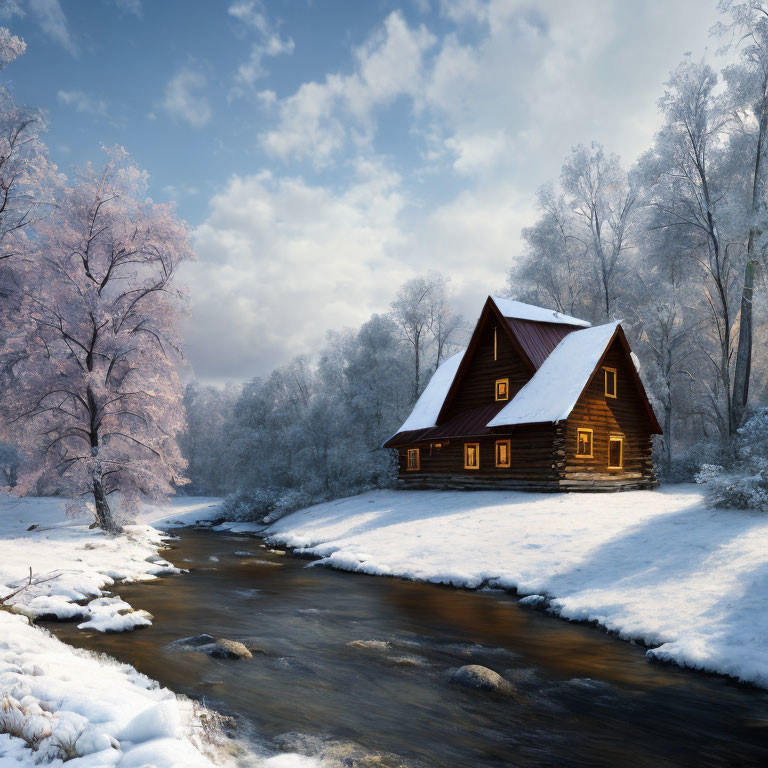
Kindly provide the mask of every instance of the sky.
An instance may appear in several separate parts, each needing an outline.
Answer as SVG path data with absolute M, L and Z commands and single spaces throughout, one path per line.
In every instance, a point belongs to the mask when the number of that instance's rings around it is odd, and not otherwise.
M 0 0 L 0 23 L 25 39 L 28 51 L 0 74 L 20 102 L 42 107 L 48 114 L 47 142 L 52 158 L 65 173 L 86 162 L 101 162 L 101 146 L 123 145 L 150 175 L 150 197 L 173 202 L 189 226 L 197 261 L 181 270 L 191 301 L 183 323 L 189 372 L 206 383 L 250 380 L 300 354 L 314 354 L 330 330 L 359 326 L 375 312 L 385 312 L 402 282 L 434 270 L 450 277 L 456 310 L 474 320 L 488 294 L 504 290 L 507 272 L 522 251 L 521 229 L 536 221 L 536 189 L 554 178 L 573 145 L 598 141 L 629 165 L 649 146 L 659 125 L 657 103 L 670 70 L 686 55 L 714 60 L 719 43 L 708 35 L 718 16 L 715 0 L 408 0 Z

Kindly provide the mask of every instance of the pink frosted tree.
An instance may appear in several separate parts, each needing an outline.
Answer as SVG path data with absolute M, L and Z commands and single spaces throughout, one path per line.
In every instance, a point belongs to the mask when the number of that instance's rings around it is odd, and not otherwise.
M 184 424 L 181 388 L 174 363 L 180 347 L 175 328 L 182 294 L 174 282 L 180 262 L 192 258 L 185 225 L 175 218 L 172 208 L 142 199 L 146 180 L 122 149 L 110 150 L 108 162 L 100 172 L 88 166 L 73 187 L 64 190 L 56 212 L 40 223 L 28 256 L 21 260 L 16 297 L 21 304 L 19 331 L 4 343 L 6 416 L 27 459 L 17 484 L 20 492 L 71 495 L 82 508 L 92 498 L 97 524 L 109 532 L 120 532 L 120 521 L 136 510 L 141 500 L 163 498 L 184 482 L 185 464 L 175 439 Z
M 48 163 L 46 148 L 39 138 L 44 126 L 41 114 L 37 109 L 17 105 L 8 90 L 0 86 L 0 266 L 6 266 L 1 263 L 25 252 L 25 231 L 39 218 L 49 213 L 53 187 L 57 184 L 56 168 Z M 25 49 L 25 42 L 0 26 L 0 69 L 21 55 Z

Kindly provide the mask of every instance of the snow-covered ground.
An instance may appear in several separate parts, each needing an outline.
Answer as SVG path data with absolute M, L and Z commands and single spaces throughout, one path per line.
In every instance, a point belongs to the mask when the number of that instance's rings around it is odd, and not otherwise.
M 281 519 L 267 530 L 272 540 L 324 558 L 319 562 L 342 569 L 471 587 L 516 588 L 526 603 L 543 605 L 566 619 L 594 621 L 625 638 L 649 644 L 649 657 L 728 675 L 768 688 L 768 516 L 756 512 L 707 509 L 696 486 L 675 486 L 656 491 L 637 491 L 613 494 L 532 494 L 511 492 L 379 491 L 314 506 Z
M 217 516 L 219 499 L 176 499 L 169 506 L 147 507 L 139 524 L 128 527 L 126 535 L 114 539 L 88 527 L 88 521 L 66 518 L 66 502 L 59 499 L 19 499 L 0 495 L 0 600 L 28 582 L 31 568 L 33 585 L 9 600 L 21 615 L 0 610 L 0 768 L 15 768 L 42 763 L 71 768 L 209 768 L 214 765 L 242 765 L 281 768 L 313 766 L 313 760 L 292 754 L 267 756 L 225 748 L 228 740 L 217 738 L 217 729 L 203 726 L 212 717 L 124 664 L 70 647 L 40 628 L 30 625 L 27 616 L 55 615 L 64 618 L 79 616 L 83 627 L 124 632 L 152 621 L 148 613 L 133 609 L 116 595 L 120 580 L 148 580 L 175 569 L 158 554 L 163 535 L 149 522 L 171 527 Z

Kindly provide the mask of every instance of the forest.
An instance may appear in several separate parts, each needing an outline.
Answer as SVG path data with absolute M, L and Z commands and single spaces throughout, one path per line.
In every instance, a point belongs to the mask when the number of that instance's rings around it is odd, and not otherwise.
M 394 484 L 393 456 L 380 445 L 398 428 L 440 362 L 463 345 L 472 324 L 455 313 L 451 276 L 431 272 L 401 284 L 387 312 L 374 315 L 360 327 L 331 332 L 322 348 L 245 383 L 220 388 L 179 380 L 177 364 L 184 347 L 176 326 L 186 298 L 177 278 L 178 266 L 191 257 L 188 233 L 171 208 L 144 200 L 145 177 L 123 149 L 108 150 L 103 168 L 83 167 L 77 178 L 67 179 L 47 160 L 42 113 L 16 104 L 8 90 L 0 92 L 0 373 L 3 382 L 1 465 L 3 484 L 24 493 L 66 495 L 92 501 L 99 524 L 111 530 L 143 500 L 175 492 L 227 496 L 228 517 L 271 519 L 314 502 Z M 597 143 L 578 143 L 564 159 L 560 175 L 539 187 L 536 218 L 522 232 L 524 249 L 498 268 L 508 296 L 599 323 L 621 318 L 665 434 L 654 447 L 657 470 L 662 480 L 706 483 L 712 503 L 768 509 L 768 374 L 765 350 L 768 328 L 764 278 L 768 232 L 768 14 L 761 3 L 722 0 L 722 21 L 712 32 L 713 43 L 736 54 L 722 72 L 686 54 L 659 91 L 660 128 L 642 157 L 623 159 Z M 5 30 L 0 41 L 1 64 L 7 65 L 24 52 L 24 43 Z

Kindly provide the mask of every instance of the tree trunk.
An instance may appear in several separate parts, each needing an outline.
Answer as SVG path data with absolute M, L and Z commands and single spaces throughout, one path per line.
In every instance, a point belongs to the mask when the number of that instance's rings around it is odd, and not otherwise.
M 732 411 L 733 415 L 732 430 L 735 433 L 743 423 L 748 401 L 751 367 L 753 332 L 752 312 L 755 271 L 755 262 L 749 253 L 745 271 L 744 282 L 741 299 L 739 334 L 737 355 L 735 367 L 732 397 Z M 753 236 L 750 234 L 750 247 Z
M 95 474 L 93 482 L 93 491 L 96 513 L 96 519 L 100 528 L 111 534 L 118 534 L 122 532 L 122 528 L 116 523 L 108 502 L 101 477 Z
M 766 134 L 768 130 L 768 79 L 764 77 L 762 82 L 763 96 L 760 107 L 759 126 L 753 175 L 753 184 L 750 228 L 747 246 L 747 256 L 741 300 L 739 337 L 732 395 L 732 411 L 734 415 L 733 431 L 738 430 L 743 423 L 748 401 L 753 339 L 752 302 L 757 261 L 754 251 L 763 229 L 759 214 L 764 213 L 763 194 L 764 188 L 762 163 L 763 148 Z
M 420 394 L 420 335 L 415 335 L 414 350 L 414 363 L 415 367 L 414 374 L 414 384 L 413 401 L 416 402 Z

